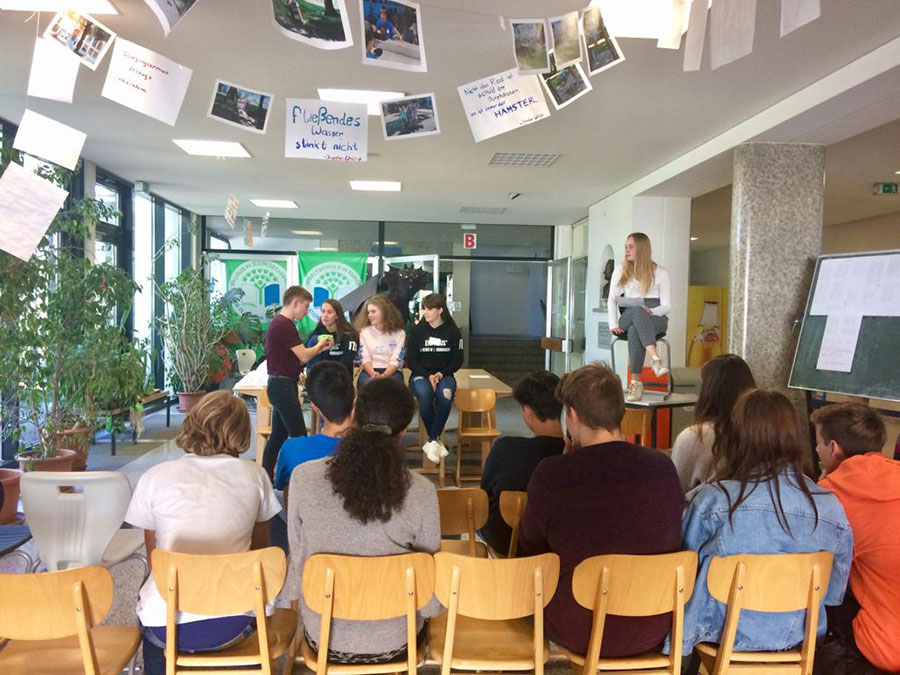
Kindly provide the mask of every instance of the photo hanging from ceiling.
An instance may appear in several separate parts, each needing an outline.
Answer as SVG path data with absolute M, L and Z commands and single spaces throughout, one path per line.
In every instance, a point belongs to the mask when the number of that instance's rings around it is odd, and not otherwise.
M 567 14 L 549 19 L 551 43 L 551 48 L 556 56 L 556 68 L 562 68 L 581 60 L 581 47 L 579 27 L 578 12 L 571 12 Z
M 381 103 L 381 115 L 384 138 L 388 140 L 435 135 L 440 133 L 438 118 L 434 94 L 411 96 Z
M 514 50 L 518 71 L 520 75 L 550 72 L 549 54 L 550 48 L 546 21 L 542 19 L 511 19 L 510 24 Z
M 217 80 L 215 84 L 208 114 L 210 118 L 254 133 L 265 134 L 272 102 L 272 94 L 253 91 L 239 85 L 222 80 Z
M 353 45 L 348 14 L 344 0 L 272 0 L 275 24 L 284 35 L 292 39 L 321 49 L 332 50 L 345 48 Z
M 84 64 L 92 70 L 96 70 L 117 35 L 87 15 L 83 15 L 74 10 L 68 9 L 56 14 L 44 33 L 43 37 L 57 42 L 76 54 Z
M 615 38 L 611 36 L 605 25 L 600 9 L 596 7 L 589 7 L 583 13 L 583 30 L 589 75 L 592 76 L 625 60 Z
M 555 108 L 558 110 L 566 106 L 592 90 L 592 86 L 585 75 L 580 63 L 576 63 L 555 71 L 551 74 L 540 76 L 550 96 Z M 554 55 L 551 53 L 551 64 L 553 61 Z
M 402 0 L 360 0 L 360 7 L 363 36 L 363 49 L 362 62 L 367 65 L 417 72 L 427 71 L 420 5 Z
M 197 0 L 144 0 L 146 4 L 150 7 L 160 23 L 166 36 L 192 7 L 196 4 Z

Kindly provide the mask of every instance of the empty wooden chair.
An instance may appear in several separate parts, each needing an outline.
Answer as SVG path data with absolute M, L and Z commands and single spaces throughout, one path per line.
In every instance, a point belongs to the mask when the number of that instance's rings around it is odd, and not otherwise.
M 456 485 L 460 486 L 463 475 L 461 470 L 462 464 L 462 447 L 464 443 L 479 442 L 481 449 L 481 467 L 483 468 L 490 450 L 493 440 L 501 435 L 496 424 L 496 393 L 491 389 L 458 389 L 454 401 L 459 414 L 459 426 L 457 436 L 457 444 Z M 481 471 L 466 477 L 475 478 L 480 477 Z M 443 467 L 440 473 L 443 477 Z
M 525 507 L 527 503 L 527 492 L 521 491 L 501 491 L 499 503 L 501 515 L 505 523 L 510 526 L 512 531 L 510 541 L 509 549 L 507 554 L 509 558 L 514 558 L 517 552 L 519 523 L 524 512 Z
M 306 666 L 319 675 L 356 675 L 406 672 L 410 675 L 415 675 L 417 664 L 424 660 L 424 644 L 417 646 L 417 615 L 430 601 L 434 592 L 435 570 L 433 557 L 424 553 L 410 553 L 393 556 L 365 557 L 318 554 L 312 556 L 306 561 L 302 575 L 302 591 L 304 600 L 309 608 L 320 615 L 319 652 L 314 652 L 303 636 L 297 636 Z M 407 619 L 407 656 L 405 660 L 376 664 L 337 664 L 328 662 L 327 658 L 332 620 L 371 621 L 403 617 Z M 291 657 L 285 668 L 285 674 L 293 661 Z
M 604 555 L 587 558 L 576 567 L 572 581 L 573 596 L 580 606 L 593 610 L 592 630 L 587 654 L 581 655 L 564 648 L 563 652 L 573 665 L 573 670 L 581 669 L 584 675 L 609 671 L 639 671 L 643 673 L 667 673 L 671 675 L 680 675 L 682 666 L 682 651 L 685 604 L 692 594 L 698 565 L 697 553 L 691 551 L 657 555 Z M 669 656 L 658 652 L 650 652 L 628 657 L 612 658 L 599 658 L 607 615 L 638 617 L 662 614 L 672 612 L 672 647 Z
M 812 673 L 820 604 L 826 593 L 833 561 L 833 553 L 824 550 L 817 553 L 760 555 L 744 554 L 712 559 L 707 576 L 707 585 L 712 598 L 727 604 L 725 623 L 719 644 L 701 643 L 694 648 L 701 660 L 701 673 L 716 675 L 733 672 L 765 675 L 772 673 L 784 673 L 794 675 L 808 675 Z M 741 610 L 761 612 L 786 612 L 806 609 L 804 638 L 799 649 L 783 651 L 734 652 L 734 644 Z
M 263 549 L 223 555 L 193 555 L 155 549 L 152 553 L 152 572 L 156 585 L 167 604 L 165 657 L 167 675 L 198 672 L 220 672 L 231 666 L 258 666 L 241 672 L 272 674 L 272 661 L 286 652 L 293 638 L 297 623 L 296 611 L 288 609 L 276 609 L 272 615 L 266 617 L 266 604 L 274 602 L 283 584 L 286 571 L 286 559 L 283 550 L 276 546 Z M 219 651 L 191 654 L 177 652 L 176 617 L 178 611 L 210 616 L 231 615 L 253 611 L 257 619 L 257 631 L 235 645 Z
M 430 620 L 428 630 L 430 655 L 441 667 L 441 675 L 449 675 L 451 670 L 534 671 L 536 675 L 542 675 L 549 651 L 543 628 L 543 610 L 555 592 L 559 576 L 559 557 L 552 553 L 517 559 L 482 559 L 442 552 L 435 555 L 435 593 L 448 612 Z
M 624 416 L 620 424 L 620 431 L 623 436 L 640 436 L 639 444 L 645 446 L 649 447 L 652 438 L 651 427 L 654 412 L 649 408 L 627 408 Z
M 441 536 L 468 534 L 468 541 L 460 540 L 442 540 L 441 550 L 460 554 L 484 558 L 488 555 L 487 547 L 484 543 L 476 540 L 476 530 L 481 528 L 487 521 L 489 513 L 488 495 L 480 488 L 464 488 L 460 489 L 441 489 L 437 491 L 439 504 Z
M 262 465 L 265 445 L 272 431 L 272 409 L 265 386 L 260 392 L 257 398 L 256 443 L 256 460 L 257 464 Z
M 111 608 L 113 597 L 113 581 L 108 569 L 98 566 L 89 566 L 69 570 L 36 574 L 0 574 L 0 635 L 10 641 L 0 649 L 0 672 L 4 675 L 71 675 L 78 672 L 87 675 L 118 675 L 133 657 L 140 643 L 140 633 L 136 626 L 98 626 Z

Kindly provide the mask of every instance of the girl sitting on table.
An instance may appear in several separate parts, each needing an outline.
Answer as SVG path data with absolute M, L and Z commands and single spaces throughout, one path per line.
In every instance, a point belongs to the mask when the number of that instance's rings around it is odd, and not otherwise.
M 372 297 L 366 302 L 366 309 L 359 323 L 360 331 L 359 338 L 360 346 L 361 370 L 357 383 L 357 388 L 360 392 L 372 378 L 393 377 L 403 382 L 402 372 L 406 334 L 404 328 L 404 320 L 399 310 L 386 295 L 379 294 Z
M 358 354 L 358 336 L 356 331 L 347 320 L 340 302 L 334 299 L 326 299 L 322 304 L 320 311 L 320 319 L 306 345 L 308 347 L 315 347 L 323 336 L 331 335 L 333 339 L 331 349 L 320 353 L 307 363 L 307 370 L 317 363 L 328 361 L 338 362 L 345 367 L 352 376 L 354 362 Z
M 671 282 L 667 271 L 652 260 L 651 242 L 645 233 L 635 232 L 626 238 L 624 264 L 615 268 L 612 275 L 608 299 L 609 329 L 614 336 L 627 337 L 631 380 L 625 400 L 629 402 L 641 401 L 643 394 L 642 372 L 646 354 L 650 356 L 653 372 L 658 378 L 668 373 L 668 369 L 663 366 L 656 348 L 657 336 L 666 332 L 668 322 L 667 315 L 671 308 Z
M 406 352 L 408 365 L 411 373 L 408 385 L 417 399 L 419 410 L 429 438 L 422 448 L 429 460 L 436 463 L 449 454 L 447 448 L 441 443 L 440 438 L 450 414 L 457 385 L 454 375 L 463 364 L 463 343 L 461 334 L 450 314 L 443 295 L 433 292 L 422 300 L 423 318 L 411 331 L 408 337 Z

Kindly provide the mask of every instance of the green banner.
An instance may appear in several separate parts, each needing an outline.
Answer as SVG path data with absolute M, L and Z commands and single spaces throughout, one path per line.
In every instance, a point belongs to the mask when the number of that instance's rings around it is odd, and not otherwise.
M 224 260 L 226 272 L 225 287 L 227 291 L 239 287 L 244 293 L 240 305 L 241 312 L 248 312 L 259 318 L 267 326 L 266 310 L 280 305 L 282 296 L 287 286 L 287 261 L 252 258 L 250 259 L 230 259 Z
M 368 254 L 363 253 L 326 252 L 298 251 L 299 283 L 314 296 L 307 316 L 301 323 L 301 334 L 310 334 L 318 321 L 320 308 L 324 300 L 331 298 L 340 298 L 358 288 L 365 280 Z

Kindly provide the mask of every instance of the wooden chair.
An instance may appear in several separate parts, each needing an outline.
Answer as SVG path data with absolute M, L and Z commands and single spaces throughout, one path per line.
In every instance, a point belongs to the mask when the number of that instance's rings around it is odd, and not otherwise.
M 98 566 L 90 566 L 69 570 L 36 574 L 0 574 L 0 635 L 10 640 L 0 651 L 0 672 L 4 675 L 48 675 L 80 673 L 87 675 L 118 675 L 133 657 L 140 643 L 140 633 L 136 626 L 98 626 L 110 610 L 113 598 L 113 581 L 108 569 Z
M 459 426 L 457 435 L 456 480 L 457 487 L 461 485 L 462 475 L 462 447 L 464 442 L 479 441 L 481 446 L 481 467 L 483 468 L 490 450 L 493 440 L 501 435 L 496 424 L 496 393 L 490 389 L 458 389 L 454 401 L 459 414 Z M 481 475 L 481 471 L 468 477 L 477 478 Z
M 435 593 L 448 612 L 430 620 L 428 628 L 430 655 L 441 667 L 441 675 L 449 675 L 451 669 L 499 671 L 534 671 L 536 675 L 542 675 L 549 651 L 543 628 L 543 610 L 555 593 L 559 576 L 559 557 L 552 553 L 517 559 L 482 559 L 441 552 L 435 555 Z
M 319 554 L 311 556 L 306 562 L 302 574 L 302 591 L 304 600 L 310 609 L 320 615 L 319 652 L 314 652 L 302 635 L 298 635 L 295 643 L 300 642 L 302 656 L 308 668 L 319 675 L 357 675 L 406 672 L 410 675 L 415 675 L 418 663 L 424 661 L 424 643 L 417 646 L 417 615 L 430 601 L 434 592 L 435 570 L 433 557 L 424 553 L 410 553 L 395 556 L 365 557 Z M 408 652 L 404 660 L 378 664 L 330 664 L 327 659 L 332 619 L 359 621 L 383 620 L 406 616 Z M 289 673 L 294 653 L 293 648 L 284 672 Z M 325 654 L 326 658 L 320 661 L 319 654 Z
M 463 488 L 459 489 L 437 489 L 440 516 L 441 536 L 468 534 L 468 541 L 458 540 L 442 540 L 440 550 L 463 555 L 486 558 L 488 554 L 487 547 L 484 543 L 476 540 L 476 530 L 482 527 L 487 521 L 489 513 L 489 504 L 487 495 L 481 488 Z
M 265 445 L 272 431 L 272 410 L 265 386 L 263 387 L 257 398 L 257 419 L 256 442 L 256 460 L 257 464 L 262 465 Z
M 512 531 L 509 548 L 507 555 L 510 559 L 516 556 L 518 544 L 518 530 L 520 521 L 527 503 L 527 492 L 521 491 L 501 491 L 499 503 L 501 515 L 505 523 L 511 527 Z
M 651 426 L 653 415 L 653 411 L 648 408 L 626 408 L 625 415 L 620 424 L 620 431 L 623 436 L 640 436 L 640 444 L 648 447 L 651 442 Z
M 266 617 L 266 604 L 274 602 L 283 584 L 286 571 L 285 553 L 278 546 L 263 549 L 223 555 L 194 555 L 156 549 L 152 553 L 152 572 L 156 585 L 166 602 L 166 673 L 221 672 L 229 666 L 259 666 L 242 672 L 272 675 L 272 661 L 286 652 L 293 638 L 297 623 L 297 613 L 289 609 L 276 609 L 272 615 Z M 177 651 L 176 616 L 178 611 L 213 616 L 245 613 L 252 610 L 257 618 L 257 631 L 234 646 L 219 651 L 183 655 Z
M 760 555 L 742 554 L 712 559 L 707 576 L 707 585 L 712 598 L 727 604 L 725 623 L 719 645 L 708 643 L 696 644 L 695 649 L 701 660 L 701 673 L 716 675 L 734 672 L 762 675 L 773 673 L 789 673 L 793 675 L 808 675 L 812 673 L 820 604 L 827 590 L 833 559 L 832 552 L 822 551 L 817 553 Z M 784 612 L 806 610 L 804 638 L 799 649 L 783 651 L 734 652 L 734 643 L 741 611 L 746 610 L 761 612 Z
M 694 551 L 657 555 L 602 555 L 586 559 L 575 568 L 572 581 L 573 596 L 578 604 L 593 611 L 592 629 L 587 654 L 583 656 L 561 647 L 576 673 L 580 670 L 585 675 L 601 672 L 639 671 L 643 673 L 667 673 L 671 675 L 680 675 L 682 666 L 682 652 L 685 604 L 692 594 L 697 570 L 698 558 Z M 672 647 L 669 655 L 654 651 L 628 657 L 612 658 L 600 658 L 603 634 L 607 615 L 639 617 L 656 615 L 672 612 Z

